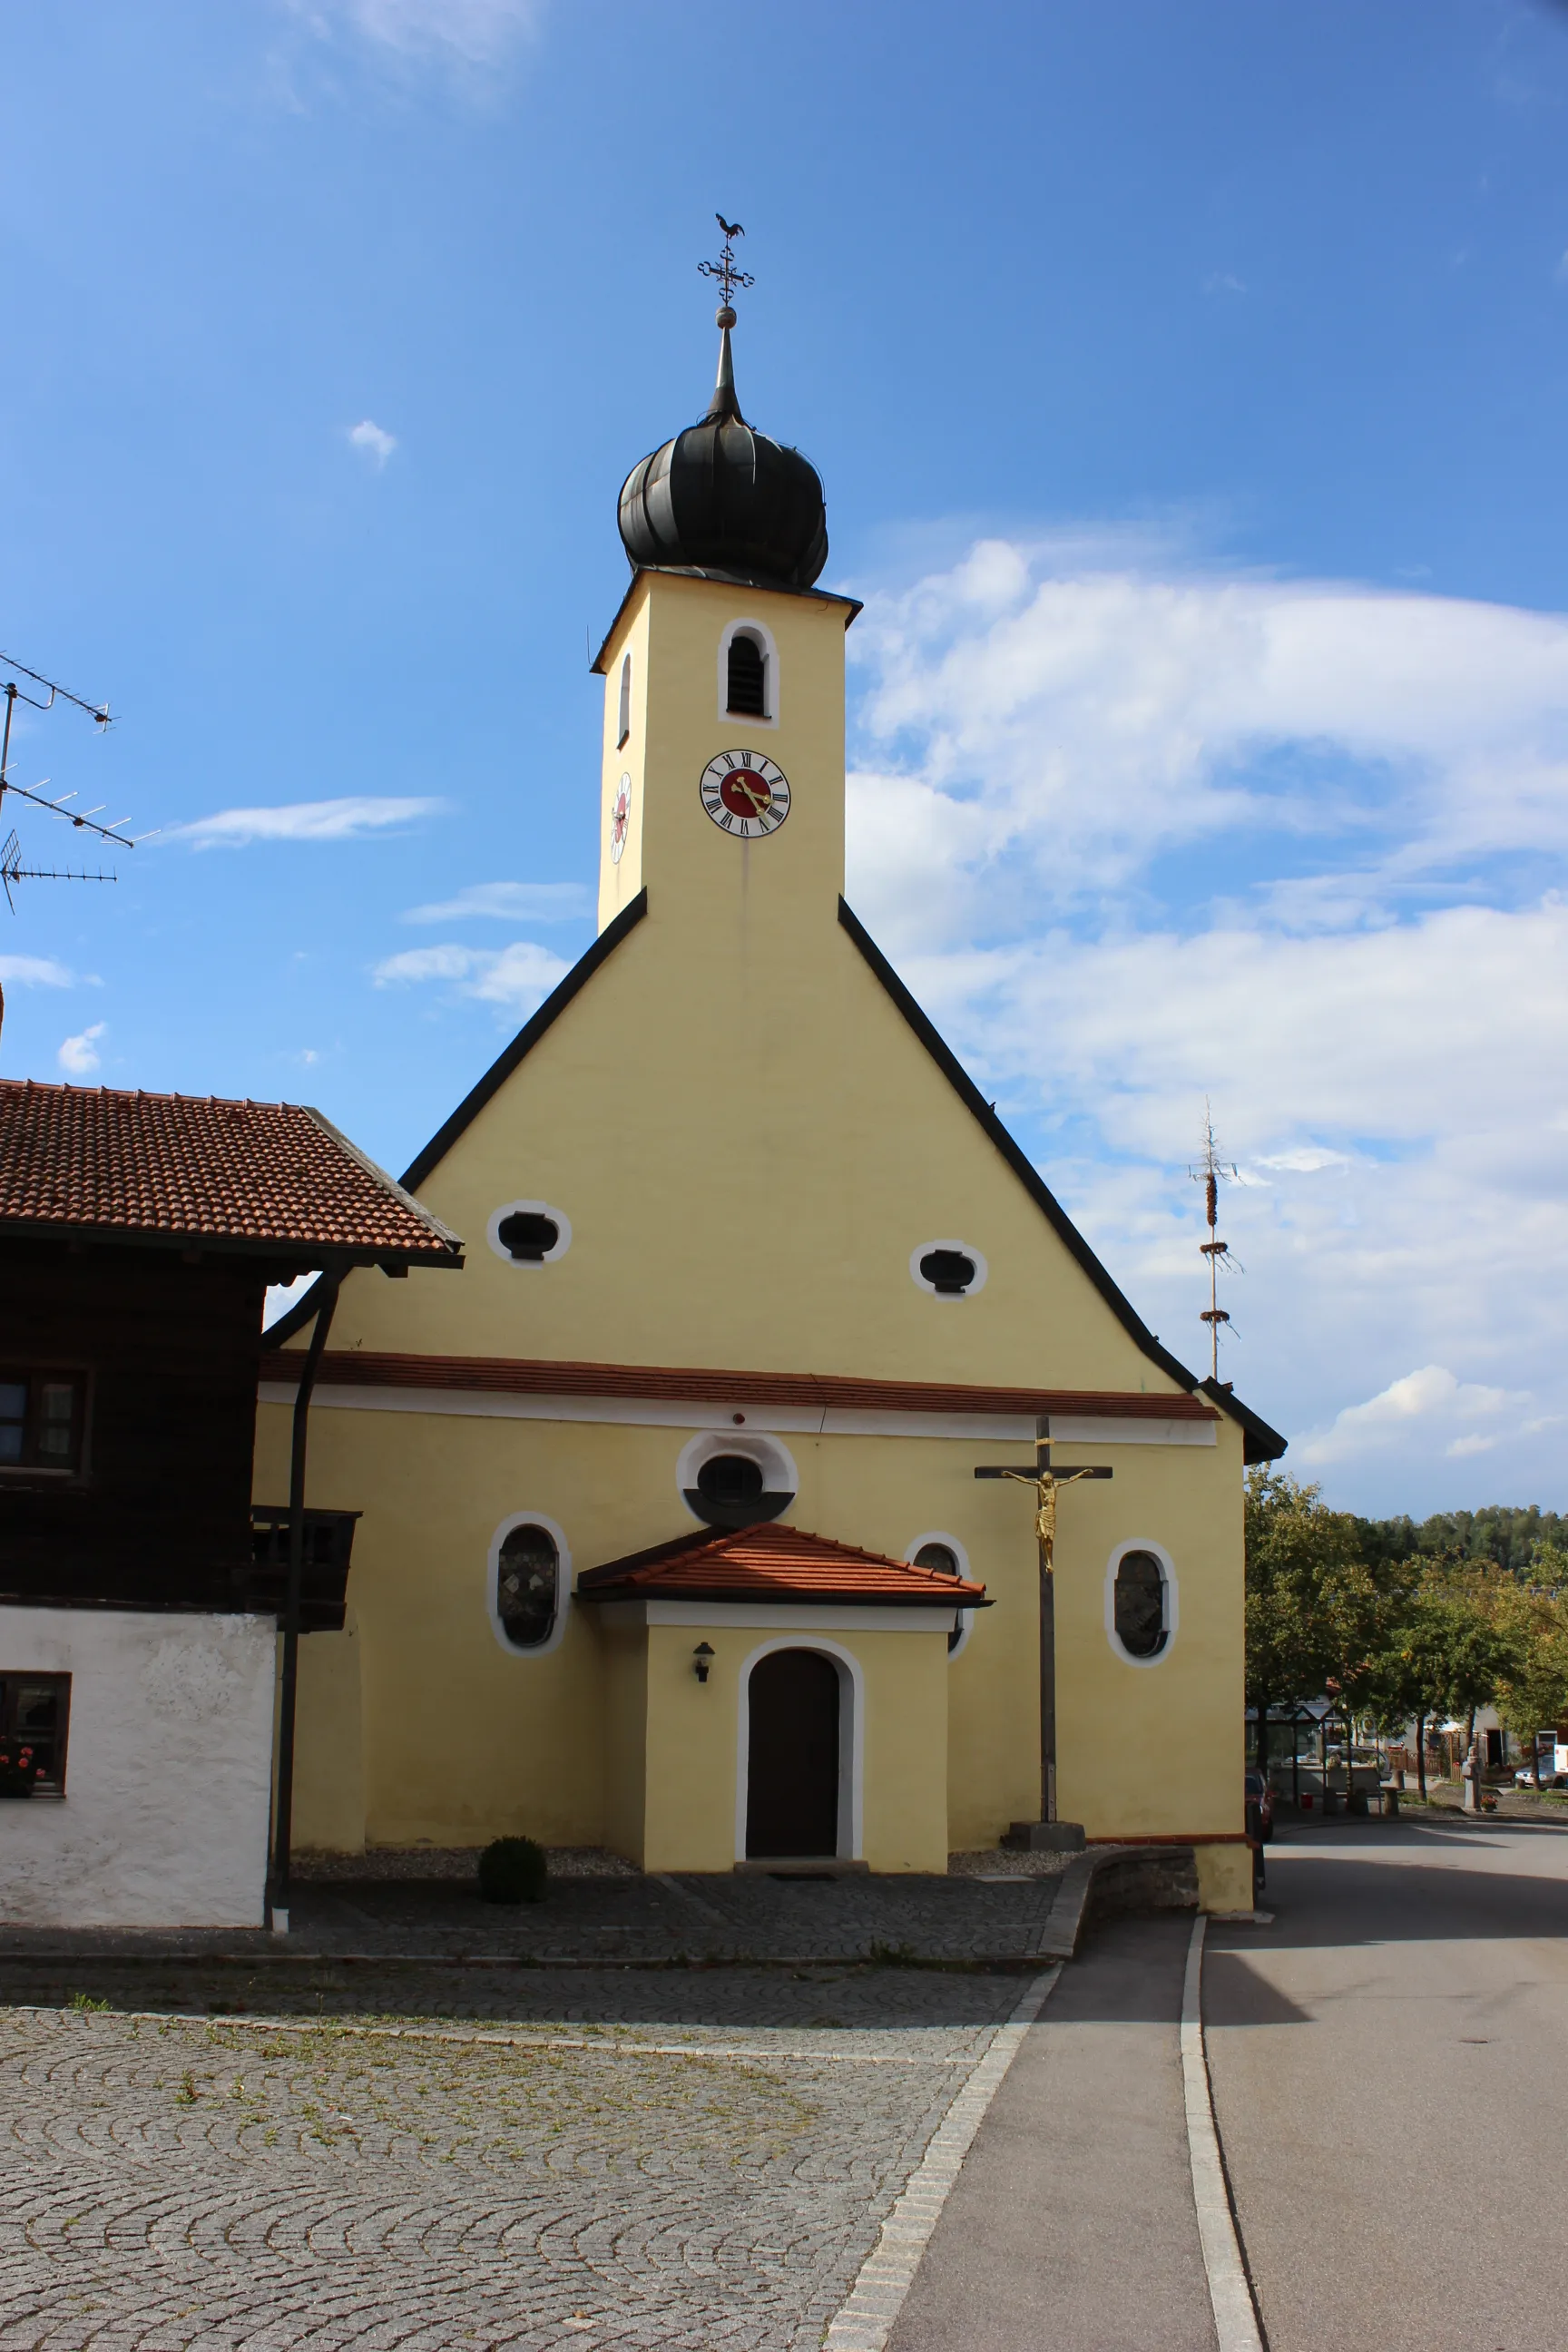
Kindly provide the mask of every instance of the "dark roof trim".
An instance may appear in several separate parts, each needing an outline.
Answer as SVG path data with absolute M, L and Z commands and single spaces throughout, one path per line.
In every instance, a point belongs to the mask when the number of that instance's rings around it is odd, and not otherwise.
M 515 1036 L 404 1172 L 398 1189 L 413 1194 L 591 978 L 647 912 L 647 887 L 610 922 Z M 316 1313 L 312 1286 L 264 1334 L 268 1347 L 279 1347 L 300 1330 Z
M 591 673 L 603 674 L 608 652 L 642 577 L 650 573 L 700 579 L 745 591 L 749 594 L 777 594 L 838 605 L 845 608 L 845 629 L 848 628 L 863 609 L 863 602 L 816 588 L 796 588 L 779 582 L 762 584 L 738 575 L 691 566 L 638 565 L 636 569 L 601 646 L 590 665 Z
M 1277 1461 L 1286 1453 L 1289 1441 L 1232 1393 L 1226 1384 L 1210 1379 L 1200 1381 L 1198 1392 L 1206 1396 L 1240 1423 L 1245 1435 L 1244 1458 L 1248 1465 Z
M 1138 1348 L 1152 1363 L 1191 1394 L 1200 1390 L 1242 1427 L 1249 1442 L 1244 1450 L 1247 1461 L 1280 1458 L 1286 1442 L 1218 1383 L 1202 1383 L 1150 1331 L 1041 1178 L 1037 1170 L 1005 1128 L 842 896 L 838 903 L 838 920 L 909 1025 Z M 1251 1442 L 1255 1436 L 1278 1449 L 1269 1454 L 1254 1454 Z

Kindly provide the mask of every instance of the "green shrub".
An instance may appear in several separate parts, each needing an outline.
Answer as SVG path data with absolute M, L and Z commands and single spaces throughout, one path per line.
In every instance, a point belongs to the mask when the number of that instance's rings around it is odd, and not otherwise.
M 527 1837 L 502 1837 L 492 1842 L 480 1857 L 478 1873 L 479 1892 L 485 1901 L 500 1904 L 538 1903 L 545 1898 L 548 1869 L 545 1849 Z

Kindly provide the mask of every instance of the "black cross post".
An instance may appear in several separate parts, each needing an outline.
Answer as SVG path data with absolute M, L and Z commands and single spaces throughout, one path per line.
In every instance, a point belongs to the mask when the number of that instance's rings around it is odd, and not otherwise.
M 1041 1822 L 1052 1824 L 1057 1821 L 1056 1655 L 1054 1572 L 1057 1497 L 1061 1487 L 1086 1480 L 1110 1479 L 1114 1474 L 1109 1465 L 1077 1467 L 1058 1472 L 1052 1467 L 1048 1435 L 1037 1440 L 1037 1464 L 1033 1472 L 1008 1465 L 976 1466 L 973 1475 L 978 1480 L 1005 1480 L 1027 1486 L 1035 1491 L 1037 1504 L 1036 1523 L 1039 1564 L 1039 1646 L 1041 1777 Z

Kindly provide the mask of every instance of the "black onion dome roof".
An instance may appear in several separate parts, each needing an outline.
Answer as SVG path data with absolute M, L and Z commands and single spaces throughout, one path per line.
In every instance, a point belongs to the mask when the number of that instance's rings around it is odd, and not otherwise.
M 799 453 L 757 432 L 742 417 L 734 390 L 731 342 L 733 312 L 721 310 L 721 343 L 716 388 L 705 416 L 637 463 L 622 487 L 618 527 L 631 565 L 688 568 L 718 572 L 763 586 L 809 589 L 826 565 L 828 549 L 823 487 L 815 467 Z

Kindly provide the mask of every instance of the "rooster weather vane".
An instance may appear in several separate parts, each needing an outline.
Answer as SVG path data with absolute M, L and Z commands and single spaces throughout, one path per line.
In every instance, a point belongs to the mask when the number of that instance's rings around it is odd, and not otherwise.
M 102 805 L 79 812 L 68 805 L 76 797 L 73 790 L 50 800 L 42 790 L 29 789 L 10 782 L 9 751 L 15 707 L 18 700 L 43 713 L 52 709 L 58 700 L 69 703 L 88 715 L 102 733 L 113 722 L 107 703 L 92 704 L 1 652 L 0 669 L 14 672 L 0 688 L 5 698 L 4 726 L 0 730 L 0 811 L 6 793 L 42 809 L 58 820 L 126 848 L 135 847 L 135 841 L 121 830 L 126 820 L 122 818 L 107 824 L 99 822 Z M 112 882 L 118 877 L 110 872 L 25 866 L 17 835 L 13 827 L 0 843 L 0 884 L 11 910 L 15 913 L 14 885 L 31 879 Z M 37 697 L 26 691 L 16 681 L 23 676 L 43 691 Z
M 738 268 L 733 250 L 733 240 L 745 233 L 742 225 L 728 223 L 721 213 L 714 215 L 725 239 L 719 262 L 704 260 L 697 264 L 700 273 L 719 280 L 723 311 L 730 314 L 727 320 L 721 317 L 721 323 L 732 325 L 734 321 L 732 297 L 736 290 L 750 289 L 754 283 L 754 278 Z

